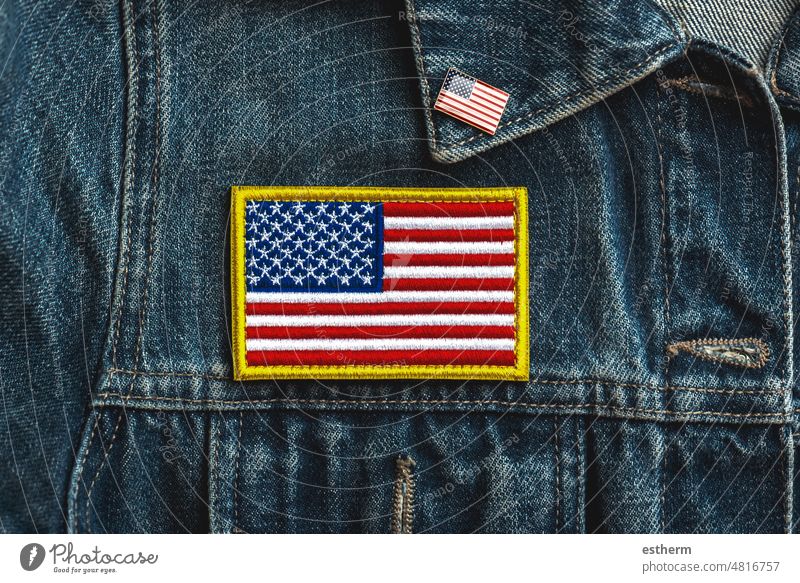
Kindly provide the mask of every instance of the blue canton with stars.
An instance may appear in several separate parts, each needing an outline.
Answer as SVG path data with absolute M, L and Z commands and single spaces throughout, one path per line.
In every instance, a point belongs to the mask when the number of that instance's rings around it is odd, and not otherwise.
M 451 69 L 447 74 L 443 87 L 445 91 L 455 94 L 463 99 L 468 100 L 470 99 L 476 80 L 456 70 Z
M 382 208 L 381 203 L 361 202 L 332 202 L 248 201 L 246 205 L 246 231 L 245 240 L 246 282 L 248 291 L 277 292 L 375 292 L 381 290 L 383 273 Z

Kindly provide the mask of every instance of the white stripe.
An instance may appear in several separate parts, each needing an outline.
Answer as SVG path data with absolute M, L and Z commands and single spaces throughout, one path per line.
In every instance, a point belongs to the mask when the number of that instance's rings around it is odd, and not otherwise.
M 491 123 L 485 122 L 470 114 L 460 111 L 447 103 L 441 102 L 436 107 L 437 110 L 447 113 L 456 117 L 460 120 L 470 124 L 480 129 L 487 129 L 491 132 L 494 132 L 497 126 L 499 119 Z
M 438 279 L 451 278 L 510 278 L 514 276 L 514 266 L 406 266 L 394 267 L 386 266 L 384 270 L 384 279 L 411 278 L 434 278 Z
M 391 254 L 455 254 L 462 253 L 467 254 L 490 253 L 512 253 L 514 250 L 514 241 L 502 241 L 500 242 L 384 242 L 384 253 Z
M 504 303 L 513 302 L 513 291 L 443 291 L 395 291 L 364 293 L 347 292 L 343 293 L 308 292 L 249 292 L 245 295 L 247 303 L 357 303 L 436 302 L 489 302 Z
M 259 326 L 282 327 L 304 326 L 306 327 L 345 326 L 450 326 L 514 326 L 514 314 L 433 314 L 431 315 L 324 315 L 300 316 L 247 315 L 246 322 L 247 327 Z
M 493 112 L 498 117 L 503 115 L 503 109 L 504 105 L 499 105 L 493 100 L 491 100 L 484 95 L 480 95 L 473 91 L 472 97 L 469 102 L 478 105 Z
M 495 124 L 501 118 L 501 113 L 491 112 L 487 109 L 472 101 L 466 101 L 457 97 L 454 97 L 446 93 L 439 98 L 439 108 L 447 107 L 462 116 L 467 117 L 487 123 Z
M 509 95 L 506 93 L 482 84 L 476 84 L 473 90 L 473 95 L 477 94 L 479 97 L 484 98 L 490 101 L 496 101 L 501 108 L 503 107 L 508 100 Z
M 367 350 L 483 350 L 508 351 L 514 350 L 515 339 L 483 338 L 438 338 L 424 339 L 406 338 L 384 339 L 301 339 L 297 340 L 279 339 L 254 339 L 246 340 L 246 347 L 248 351 L 262 350 L 267 351 L 305 351 L 312 350 L 333 351 L 352 350 L 356 351 Z
M 384 229 L 422 229 L 426 230 L 459 229 L 471 230 L 476 229 L 506 229 L 514 227 L 514 215 L 507 216 L 465 217 L 406 217 L 398 216 L 384 217 Z

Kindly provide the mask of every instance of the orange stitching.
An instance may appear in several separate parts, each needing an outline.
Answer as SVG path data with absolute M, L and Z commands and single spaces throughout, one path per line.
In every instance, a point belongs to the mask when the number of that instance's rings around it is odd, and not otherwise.
M 757 390 L 691 387 L 678 385 L 664 387 L 653 385 L 631 383 L 597 379 L 540 379 L 530 381 L 534 384 L 553 385 L 599 384 L 622 388 L 647 389 L 661 391 L 678 391 L 733 395 L 739 394 L 760 395 L 784 395 L 785 391 L 769 389 Z M 168 377 L 191 378 L 214 381 L 233 382 L 229 376 L 205 375 L 185 372 L 145 371 L 137 371 L 121 369 L 108 369 L 110 375 L 122 374 L 143 377 Z
M 116 350 L 124 309 L 130 261 L 132 218 L 125 208 L 135 185 L 136 163 L 136 155 L 135 138 L 138 119 L 138 111 L 136 107 L 138 92 L 138 76 L 139 70 L 137 59 L 135 18 L 131 18 L 131 8 L 128 2 L 123 1 L 120 8 L 124 14 L 124 35 L 126 43 L 126 64 L 129 69 L 127 103 L 130 113 L 125 139 L 127 157 L 129 152 L 130 176 L 123 180 L 122 189 L 125 195 L 122 200 L 121 214 L 127 219 L 125 242 L 121 257 L 124 263 L 119 310 L 117 314 L 112 343 L 112 366 L 116 366 Z M 73 497 L 74 514 L 73 521 L 73 531 L 78 529 L 78 510 L 79 484 L 83 482 L 83 476 L 87 461 L 101 418 L 97 415 L 82 458 Z M 88 521 L 88 507 L 90 500 L 87 492 L 87 531 L 92 532 Z
M 148 228 L 147 268 L 143 284 L 144 288 L 141 305 L 139 310 L 137 340 L 134 355 L 134 369 L 137 369 L 141 355 L 145 316 L 149 294 L 149 284 L 152 270 L 154 251 L 154 234 L 158 204 L 159 175 L 158 171 L 160 142 L 160 67 L 157 62 L 161 58 L 158 25 L 157 0 L 151 0 L 151 29 L 154 46 L 154 59 L 156 63 L 155 86 L 154 90 L 156 99 L 155 126 L 155 141 L 154 166 L 152 179 L 153 185 L 153 199 Z M 100 476 L 108 461 L 121 425 L 124 411 L 120 411 L 105 454 L 90 484 L 87 494 L 86 514 L 87 522 L 92 492 Z M 128 395 L 134 390 L 136 376 L 131 379 Z
M 239 411 L 239 423 L 236 447 L 236 457 L 233 489 L 234 498 L 233 502 L 234 510 L 234 522 L 232 531 L 236 531 L 238 529 L 239 515 L 238 501 L 239 475 L 241 451 L 242 428 L 243 422 L 243 411 Z
M 555 487 L 556 491 L 555 508 L 555 532 L 559 533 L 560 529 L 559 524 L 561 520 L 560 514 L 561 514 L 561 467 L 559 443 L 559 431 L 558 416 L 554 416 L 553 420 L 554 430 L 554 437 L 555 469 Z
M 432 149 L 436 152 L 436 125 L 432 113 L 432 103 L 430 86 L 425 68 L 425 60 L 421 32 L 419 28 L 416 12 L 413 0 L 407 0 L 406 4 L 409 21 L 410 32 L 413 45 L 417 48 L 418 54 L 419 67 L 420 79 L 424 94 L 423 101 L 423 107 L 426 118 L 426 124 L 429 128 L 431 132 L 431 139 Z
M 118 393 L 104 393 L 100 396 L 107 398 L 124 398 L 126 403 L 131 400 L 140 401 L 164 401 L 200 404 L 232 405 L 245 404 L 251 405 L 280 403 L 289 405 L 300 404 L 329 404 L 336 405 L 340 404 L 361 405 L 404 405 L 411 404 L 440 405 L 456 404 L 473 405 L 496 405 L 514 407 L 554 409 L 595 409 L 626 413 L 664 414 L 673 416 L 690 415 L 699 415 L 718 416 L 736 418 L 768 418 L 783 419 L 784 415 L 780 413 L 757 412 L 753 413 L 734 413 L 696 410 L 690 411 L 670 411 L 658 409 L 627 408 L 590 404 L 570 404 L 532 403 L 520 401 L 488 400 L 435 400 L 419 399 L 405 400 L 385 399 L 355 400 L 337 399 L 293 399 L 281 398 L 254 400 L 222 400 L 164 397 L 154 396 L 150 397 L 132 396 L 126 397 Z M 115 406 L 107 404 L 103 406 Z

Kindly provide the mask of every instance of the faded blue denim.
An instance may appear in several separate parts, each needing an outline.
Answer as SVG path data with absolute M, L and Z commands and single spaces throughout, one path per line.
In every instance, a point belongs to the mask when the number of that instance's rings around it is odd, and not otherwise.
M 726 49 L 688 37 L 669 14 L 647 0 L 524 2 L 517 0 L 268 1 L 82 0 L 72 3 L 7 0 L 0 7 L 0 529 L 9 532 L 390 532 L 397 459 L 413 458 L 413 532 L 792 532 L 800 520 L 797 468 L 800 397 L 796 377 L 798 190 L 800 168 L 800 17 L 796 12 L 774 45 L 766 72 Z M 229 187 L 233 185 L 527 186 L 530 195 L 531 381 L 232 381 L 228 257 Z M 431 110 L 441 79 L 452 65 L 512 94 L 498 133 L 491 137 Z M 770 353 L 762 366 L 748 367 L 700 358 L 676 342 L 757 338 Z

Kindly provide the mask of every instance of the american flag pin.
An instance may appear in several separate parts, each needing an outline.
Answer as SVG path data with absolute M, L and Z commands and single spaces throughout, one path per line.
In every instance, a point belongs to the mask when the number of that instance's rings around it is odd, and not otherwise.
M 450 67 L 433 108 L 451 116 L 491 135 L 495 134 L 509 98 L 509 94 L 483 82 L 454 68 Z
M 232 192 L 232 274 L 234 373 L 235 379 L 323 378 L 429 378 L 526 380 L 529 374 L 527 199 L 525 188 L 469 188 L 447 189 L 342 187 L 233 187 Z

